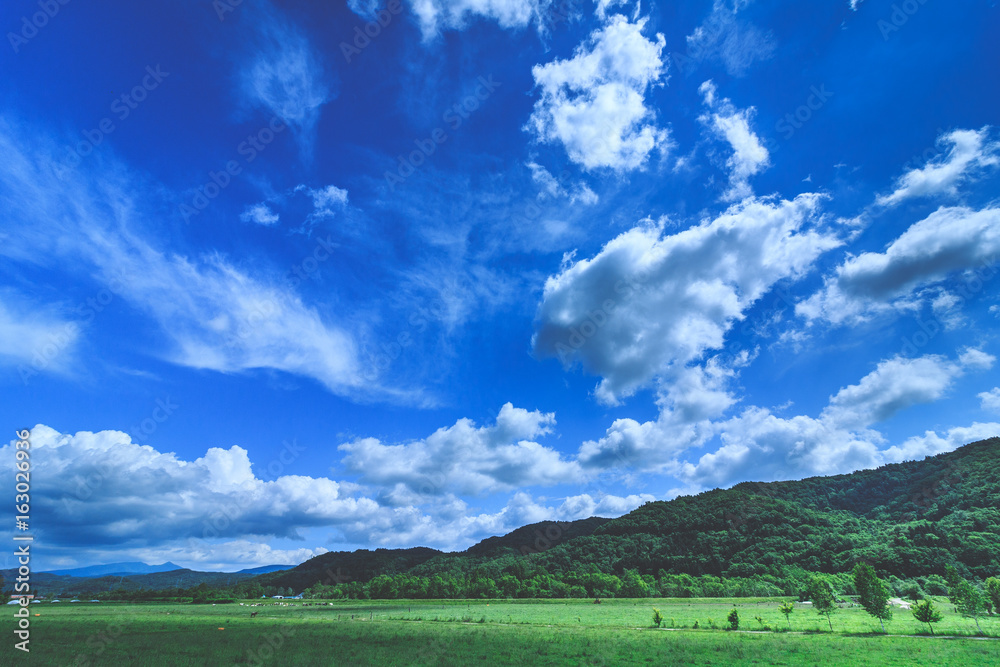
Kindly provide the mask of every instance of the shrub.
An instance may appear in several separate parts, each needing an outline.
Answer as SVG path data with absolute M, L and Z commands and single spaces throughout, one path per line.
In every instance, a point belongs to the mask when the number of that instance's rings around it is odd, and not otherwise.
M 658 628 L 660 627 L 664 619 L 659 609 L 653 608 L 653 614 L 652 618 L 654 626 Z
M 737 610 L 733 609 L 726 618 L 729 623 L 730 629 L 734 631 L 739 629 L 739 615 Z

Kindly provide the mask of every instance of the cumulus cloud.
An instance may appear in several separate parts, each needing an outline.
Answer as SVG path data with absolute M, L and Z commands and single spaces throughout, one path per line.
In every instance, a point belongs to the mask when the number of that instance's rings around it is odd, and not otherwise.
M 957 196 L 959 185 L 965 181 L 970 180 L 987 168 L 1000 165 L 1000 142 L 989 142 L 990 128 L 986 126 L 980 130 L 956 130 L 942 135 L 938 140 L 939 146 L 951 145 L 948 150 L 922 167 L 907 171 L 897 180 L 894 192 L 877 198 L 877 203 L 883 206 L 892 206 L 910 198 L 944 195 Z
M 977 397 L 981 400 L 981 408 L 985 411 L 1000 413 L 1000 387 L 995 387 L 987 392 L 978 393 Z
M 962 270 L 976 273 L 970 279 L 981 280 L 994 274 L 1000 245 L 1000 209 L 991 207 L 976 211 L 965 207 L 942 207 L 908 229 L 882 252 L 867 252 L 847 258 L 825 282 L 821 290 L 796 306 L 796 312 L 809 320 L 823 319 L 835 324 L 865 321 L 873 316 L 891 309 L 893 301 L 909 299 L 918 289 L 944 280 L 951 274 Z
M 304 449 L 286 441 L 268 464 L 254 464 L 243 447 L 208 447 L 204 455 L 191 461 L 137 442 L 120 430 L 64 434 L 41 424 L 31 429 L 35 497 L 32 507 L 40 538 L 45 540 L 47 557 L 70 565 L 81 561 L 120 560 L 124 557 L 151 562 L 170 560 L 201 569 L 236 569 L 266 564 L 295 564 L 326 551 L 325 547 L 284 549 L 273 546 L 273 539 L 301 539 L 312 529 L 327 529 L 345 543 L 396 547 L 426 545 L 450 549 L 466 547 L 485 537 L 506 533 L 525 524 L 548 520 L 572 520 L 594 515 L 615 517 L 653 499 L 651 495 L 580 494 L 554 506 L 536 502 L 528 492 L 518 491 L 495 511 L 476 512 L 453 494 L 423 497 L 420 503 L 395 505 L 359 493 L 364 487 L 323 478 L 284 473 Z M 494 426 L 480 430 L 473 445 L 496 450 L 492 476 L 507 480 L 512 459 L 502 449 L 518 446 L 517 438 L 546 432 L 553 422 L 551 415 L 504 407 Z M 451 438 L 453 447 L 471 444 L 455 437 L 462 424 L 437 432 L 437 442 Z M 1 468 L 13 474 L 13 442 L 0 448 Z M 468 464 L 480 460 L 473 451 L 462 459 Z
M 361 475 L 362 481 L 390 487 L 398 485 L 391 496 L 405 502 L 412 502 L 415 494 L 436 495 L 446 493 L 476 495 L 534 485 L 546 485 L 579 480 L 581 475 L 578 464 L 563 459 L 557 451 L 538 444 L 534 439 L 549 433 L 555 422 L 555 415 L 515 408 L 507 402 L 501 409 L 494 425 L 478 427 L 469 419 L 461 419 L 455 425 L 440 429 L 426 438 L 412 443 L 387 445 L 374 438 L 364 438 L 340 445 L 339 449 L 346 453 L 342 462 L 348 469 Z
M 264 203 L 259 203 L 248 206 L 240 216 L 241 221 L 248 223 L 253 223 L 265 226 L 271 226 L 279 223 L 279 215 L 275 213 Z
M 833 396 L 820 418 L 834 424 L 839 428 L 850 430 L 862 429 L 872 424 L 886 420 L 902 410 L 917 404 L 933 402 L 942 397 L 956 378 L 963 374 L 966 368 L 981 369 L 985 363 L 992 364 L 992 358 L 977 350 L 966 352 L 956 364 L 944 357 L 932 355 L 911 359 L 896 357 L 879 363 L 876 370 L 864 377 L 858 384 L 843 388 Z
M 650 85 L 660 80 L 667 68 L 661 57 L 665 37 L 659 33 L 653 41 L 643 35 L 646 20 L 632 22 L 617 14 L 576 48 L 573 58 L 535 66 L 532 74 L 541 94 L 525 127 L 541 141 L 562 143 L 572 161 L 589 170 L 604 167 L 625 171 L 642 167 L 654 150 L 667 149 L 668 133 L 655 125 L 655 112 L 646 105 L 645 94 Z
M 726 162 L 729 172 L 730 187 L 722 196 L 723 201 L 734 201 L 753 195 L 748 180 L 769 165 L 769 153 L 757 136 L 749 127 L 756 109 L 752 107 L 742 110 L 736 109 L 728 98 L 717 99 L 717 90 L 715 84 L 710 80 L 703 83 L 699 89 L 710 112 L 701 116 L 699 120 L 714 133 L 716 137 L 729 143 L 733 150 L 733 154 Z
M 602 402 L 617 403 L 671 368 L 683 368 L 710 350 L 720 349 L 731 326 L 780 279 L 803 276 L 822 252 L 841 244 L 833 235 L 810 227 L 817 220 L 820 196 L 806 193 L 790 201 L 746 200 L 718 216 L 673 235 L 665 235 L 662 226 L 646 225 L 633 228 L 608 243 L 594 258 L 576 261 L 546 281 L 532 346 L 539 357 L 558 357 L 567 367 L 579 362 L 585 370 L 603 378 L 595 391 Z
M 990 437 L 992 425 L 974 425 L 972 429 L 955 428 L 943 439 L 930 432 L 922 438 L 912 438 L 901 445 L 885 448 L 885 437 L 871 427 L 909 408 L 941 399 L 953 385 L 955 379 L 967 372 L 988 369 L 996 359 L 980 350 L 968 349 L 960 354 L 956 362 L 935 354 L 913 359 L 896 357 L 880 362 L 875 369 L 856 384 L 845 387 L 832 396 L 818 418 L 802 415 L 782 419 L 763 407 L 750 407 L 737 416 L 713 425 L 722 444 L 717 450 L 704 454 L 697 461 L 680 464 L 675 474 L 691 483 L 705 486 L 726 485 L 745 479 L 747 470 L 752 470 L 755 478 L 764 480 L 801 478 L 806 476 L 839 474 L 942 452 L 983 437 Z
M 134 547 L 147 546 L 170 540 L 261 537 L 298 537 L 304 528 L 362 519 L 379 510 L 374 500 L 341 497 L 339 485 L 330 479 L 285 475 L 266 482 L 253 474 L 247 451 L 237 445 L 226 449 L 210 447 L 204 456 L 191 462 L 134 442 L 128 434 L 119 431 L 83 432 L 65 435 L 41 424 L 31 430 L 33 466 L 38 472 L 34 485 L 33 511 L 47 544 Z M 0 450 L 13 462 L 10 444 Z
M 899 462 L 909 460 L 915 460 L 928 456 L 932 456 L 952 451 L 968 443 L 990 438 L 1000 436 L 1000 423 L 984 423 L 974 422 L 971 426 L 951 428 L 942 435 L 934 431 L 926 431 L 924 435 L 911 437 L 899 445 L 888 448 L 883 455 L 884 462 Z
M 246 56 L 239 74 L 242 94 L 247 103 L 279 118 L 295 130 L 303 151 L 308 157 L 311 153 L 315 128 L 322 106 L 335 97 L 325 79 L 321 59 L 303 32 L 273 6 L 261 5 L 253 23 L 254 39 L 250 41 L 252 52 Z
M 768 59 L 774 54 L 775 42 L 772 35 L 739 18 L 739 12 L 754 0 L 715 0 L 710 13 L 706 20 L 686 38 L 687 54 L 677 58 L 683 62 L 713 61 L 721 64 L 731 76 L 739 77 L 744 75 L 754 63 Z

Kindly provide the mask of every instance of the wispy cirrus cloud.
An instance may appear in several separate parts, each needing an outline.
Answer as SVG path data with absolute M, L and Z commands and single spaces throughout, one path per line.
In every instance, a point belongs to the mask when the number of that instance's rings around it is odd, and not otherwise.
M 249 28 L 252 32 L 251 49 L 243 55 L 239 68 L 239 91 L 247 106 L 260 109 L 280 119 L 293 128 L 305 159 L 311 159 L 316 127 L 322 106 L 337 97 L 330 76 L 325 71 L 320 54 L 312 45 L 305 33 L 279 10 L 268 3 L 262 3 L 247 13 Z
M 167 249 L 144 222 L 149 201 L 158 191 L 110 157 L 102 169 L 64 174 L 56 170 L 51 145 L 34 134 L 33 127 L 0 121 L 0 143 L 9 159 L 0 168 L 0 199 L 19 201 L 17 214 L 11 219 L 3 254 L 18 261 L 58 267 L 79 277 L 108 285 L 152 321 L 170 344 L 156 354 L 180 365 L 229 373 L 269 368 L 315 379 L 333 393 L 368 401 L 378 396 L 391 400 L 411 400 L 411 395 L 397 389 L 380 389 L 376 380 L 366 376 L 358 357 L 358 334 L 307 303 L 282 272 L 262 267 L 254 272 L 220 253 L 206 252 L 193 256 Z M 323 189 L 315 195 L 324 206 L 338 195 Z

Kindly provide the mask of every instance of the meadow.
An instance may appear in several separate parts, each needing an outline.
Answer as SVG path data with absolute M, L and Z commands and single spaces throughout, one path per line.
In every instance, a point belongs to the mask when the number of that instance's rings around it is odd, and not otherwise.
M 939 606 L 945 615 L 932 636 L 903 609 L 887 624 L 888 636 L 882 635 L 877 621 L 856 607 L 839 609 L 833 616 L 834 632 L 809 606 L 797 602 L 789 623 L 777 608 L 787 598 L 745 599 L 607 599 L 596 605 L 592 600 L 440 601 L 287 601 L 245 601 L 243 605 L 68 603 L 31 605 L 31 657 L 13 648 L 14 606 L 8 607 L 0 626 L 6 639 L 0 650 L 0 664 L 145 666 L 150 665 L 555 665 L 906 665 L 921 664 L 971 665 L 1000 664 L 1000 617 L 980 620 L 987 638 L 976 638 L 974 623 L 955 614 L 945 600 Z M 727 631 L 726 615 L 734 608 L 740 613 L 740 632 Z M 665 627 L 652 628 L 653 607 L 660 609 Z

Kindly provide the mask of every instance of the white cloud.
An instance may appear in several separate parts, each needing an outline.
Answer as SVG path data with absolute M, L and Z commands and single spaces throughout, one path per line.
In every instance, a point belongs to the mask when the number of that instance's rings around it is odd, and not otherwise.
M 539 199 L 551 198 L 568 197 L 571 204 L 578 202 L 588 206 L 596 204 L 599 200 L 598 195 L 592 191 L 586 183 L 580 182 L 571 187 L 571 191 L 567 192 L 566 187 L 542 166 L 534 162 L 529 162 L 525 164 L 530 168 L 533 182 L 540 188 Z
M 978 350 L 965 349 L 955 362 L 934 354 L 913 360 L 897 357 L 883 361 L 856 384 L 845 387 L 832 396 L 818 418 L 804 415 L 783 418 L 762 407 L 751 406 L 729 419 L 718 419 L 735 402 L 725 385 L 736 368 L 749 362 L 748 355 L 734 361 L 729 369 L 717 363 L 686 370 L 690 377 L 663 381 L 659 399 L 661 412 L 657 420 L 641 423 L 627 419 L 617 419 L 600 441 L 587 441 L 580 447 L 579 462 L 590 470 L 626 469 L 669 473 L 683 482 L 688 492 L 748 480 L 798 479 L 806 476 L 839 474 L 901 460 L 944 445 L 930 445 L 922 439 L 886 449 L 884 436 L 870 427 L 907 409 L 942 399 L 960 376 L 969 371 L 989 369 L 996 359 Z M 951 448 L 972 440 L 980 431 L 954 429 Z M 684 453 L 704 447 L 717 437 L 719 446 L 691 461 L 684 460 Z M 684 402 L 694 402 L 699 409 L 692 411 Z
M 383 0 L 347 0 L 348 8 L 359 17 L 368 21 L 375 20 L 378 10 L 382 8 L 383 4 Z
M 943 195 L 954 196 L 958 194 L 958 185 L 975 177 L 975 175 L 988 167 L 1000 165 L 1000 142 L 988 142 L 990 131 L 988 126 L 978 131 L 970 130 L 956 130 L 939 137 L 938 144 L 951 146 L 946 153 L 930 161 L 923 167 L 908 171 L 897 180 L 895 192 L 877 198 L 877 203 L 883 206 L 893 206 L 909 198 Z
M 608 17 L 608 13 L 611 8 L 627 4 L 628 0 L 597 0 L 597 6 L 595 9 L 595 15 L 600 19 L 605 21 Z
M 453 426 L 440 429 L 423 440 L 405 444 L 387 445 L 374 438 L 366 438 L 340 445 L 339 450 L 346 452 L 342 463 L 350 470 L 361 474 L 362 481 L 386 486 L 401 485 L 390 495 L 405 502 L 413 502 L 413 494 L 438 495 L 446 493 L 477 495 L 535 485 L 548 485 L 579 480 L 581 475 L 578 464 L 563 459 L 558 452 L 533 441 L 540 436 L 550 433 L 555 421 L 554 415 L 520 409 L 508 403 L 502 407 L 494 425 L 478 427 L 469 419 L 461 419 Z
M 730 188 L 722 195 L 723 201 L 736 201 L 753 195 L 748 179 L 769 166 L 769 153 L 757 136 L 749 127 L 756 109 L 752 107 L 742 110 L 736 109 L 728 98 L 716 99 L 717 91 L 715 84 L 710 80 L 703 83 L 699 89 L 710 112 L 698 118 L 704 124 L 721 140 L 727 141 L 733 149 L 733 155 L 727 160 L 726 164 L 730 171 Z
M 572 59 L 555 61 L 533 67 L 535 83 L 542 93 L 525 128 L 534 132 L 541 142 L 561 142 L 572 161 L 588 169 L 607 167 L 619 170 L 630 170 L 642 167 L 654 150 L 667 150 L 668 132 L 655 126 L 655 112 L 646 105 L 644 94 L 650 85 L 660 80 L 666 68 L 661 56 L 664 45 L 664 35 L 658 34 L 655 42 L 642 35 L 646 21 L 642 20 L 633 23 L 621 16 L 614 16 L 577 48 Z
M 151 562 L 170 560 L 189 567 L 230 570 L 266 564 L 294 564 L 327 551 L 322 548 L 275 548 L 274 539 L 299 539 L 312 529 L 326 529 L 343 543 L 392 546 L 431 545 L 449 549 L 464 548 L 487 536 L 502 534 L 529 523 L 547 520 L 573 520 L 594 515 L 615 517 L 654 498 L 647 494 L 625 496 L 584 494 L 568 498 L 559 506 L 540 505 L 527 492 L 517 491 L 497 511 L 476 513 L 451 493 L 420 498 L 420 503 L 393 504 L 358 494 L 362 487 L 325 478 L 283 474 L 286 465 L 293 465 L 302 448 L 288 443 L 267 465 L 252 465 L 247 451 L 237 445 L 226 449 L 209 447 L 203 457 L 191 461 L 133 442 L 128 434 L 117 431 L 61 433 L 41 424 L 31 429 L 33 467 L 38 473 L 32 510 L 47 547 L 47 558 L 68 563 L 129 558 Z M 495 426 L 480 430 L 478 445 L 494 451 L 496 466 L 491 470 L 498 480 L 507 477 L 512 460 L 504 450 L 525 446 L 516 439 L 548 431 L 552 416 L 505 406 Z M 0 469 L 13 473 L 13 442 L 0 448 Z M 454 437 L 462 423 L 434 434 L 459 448 L 470 443 Z M 267 470 L 274 479 L 262 479 L 253 473 L 254 467 Z M 464 462 L 475 462 L 476 453 L 466 453 Z M 527 472 L 527 465 L 519 460 L 513 466 Z M 546 465 L 544 452 L 537 464 Z
M 711 12 L 704 22 L 686 38 L 687 51 L 678 64 L 689 61 L 698 62 L 709 60 L 719 62 L 731 76 L 739 77 L 744 75 L 755 62 L 767 60 L 773 55 L 775 48 L 773 36 L 742 20 L 738 16 L 739 12 L 753 1 L 751 0 L 715 0 Z
M 80 324 L 76 321 L 68 318 L 56 308 L 38 305 L 9 289 L 0 289 L 0 363 L 16 366 L 22 379 L 26 381 L 36 373 L 47 372 L 64 373 L 71 366 L 82 331 Z
M 978 393 L 977 397 L 981 400 L 981 408 L 985 411 L 1000 413 L 1000 387 L 995 387 L 987 392 Z
M 870 430 L 856 433 L 837 428 L 828 421 L 804 416 L 781 418 L 762 408 L 752 406 L 736 417 L 718 424 L 722 446 L 715 451 L 703 455 L 694 463 L 681 464 L 676 475 L 680 478 L 704 486 L 725 486 L 752 477 L 756 480 L 788 479 L 850 472 L 858 469 L 876 467 L 881 463 L 878 448 L 881 437 Z
M 8 159 L 0 165 L 0 197 L 18 199 L 19 217 L 10 223 L 10 237 L 0 252 L 20 261 L 33 261 L 100 282 L 156 322 L 168 343 L 160 354 L 176 364 L 225 372 L 274 369 L 316 379 L 333 392 L 369 400 L 377 396 L 409 401 L 412 397 L 394 389 L 381 390 L 375 381 L 364 379 L 354 334 L 304 302 L 286 276 L 287 269 L 258 266 L 252 272 L 217 253 L 194 257 L 168 252 L 144 223 L 149 190 L 123 166 L 110 160 L 108 168 L 60 173 L 55 169 L 51 148 L 35 138 L 26 139 L 8 124 L 0 124 L 0 145 Z
M 417 19 L 425 40 L 430 40 L 445 29 L 463 30 L 474 17 L 493 20 L 504 28 L 523 28 L 533 22 L 541 24 L 546 11 L 551 4 L 551 0 L 410 0 L 411 8 Z
M 265 3 L 253 20 L 254 39 L 250 41 L 252 52 L 248 54 L 239 74 L 242 94 L 250 106 L 261 108 L 279 118 L 295 130 L 302 148 L 307 156 L 311 155 L 315 127 L 322 107 L 334 97 L 324 77 L 321 59 L 301 30 L 287 19 L 280 11 Z
M 912 359 L 897 357 L 880 362 L 875 370 L 863 378 L 858 384 L 845 387 L 830 399 L 829 405 L 822 412 L 821 419 L 830 423 L 839 429 L 858 430 L 888 419 L 897 413 L 916 404 L 929 403 L 940 399 L 964 371 L 964 367 L 978 368 L 980 360 L 975 354 L 955 364 L 942 356 L 931 355 Z
M 923 436 L 915 436 L 908 439 L 900 445 L 891 447 L 884 452 L 882 457 L 885 462 L 899 462 L 909 460 L 917 460 L 927 456 L 932 456 L 952 451 L 963 445 L 989 438 L 1000 436 L 1000 423 L 984 423 L 974 422 L 971 426 L 953 428 L 940 435 L 934 431 L 926 431 Z
M 169 540 L 263 537 L 295 537 L 308 526 L 331 525 L 365 518 L 379 510 L 374 500 L 343 497 L 336 481 L 286 474 L 267 482 L 253 475 L 247 451 L 236 445 L 228 449 L 208 448 L 204 457 L 187 462 L 170 453 L 162 453 L 150 446 L 136 444 L 128 434 L 119 431 L 79 432 L 74 435 L 62 434 L 41 424 L 31 430 L 33 467 L 39 472 L 33 486 L 36 496 L 33 508 L 48 545 L 85 544 L 92 547 L 153 545 Z M 12 444 L 0 449 L 13 462 Z
M 279 221 L 279 215 L 275 213 L 264 203 L 259 203 L 248 206 L 240 216 L 241 221 L 248 223 L 253 223 L 265 226 L 276 225 Z
M 911 227 L 891 243 L 884 253 L 867 252 L 848 258 L 825 282 L 823 289 L 796 306 L 796 312 L 809 320 L 824 319 L 835 324 L 864 321 L 877 314 L 891 309 L 894 301 L 907 300 L 920 288 L 945 280 L 952 273 L 964 270 L 977 272 L 970 279 L 981 280 L 994 274 L 997 255 L 1000 250 L 1000 208 L 988 208 L 976 211 L 963 207 L 942 207 Z
M 864 0 L 849 0 L 850 9 L 853 11 L 857 11 L 860 5 Z
M 817 219 L 820 196 L 807 194 L 790 201 L 747 200 L 714 218 L 667 237 L 660 226 L 639 226 L 610 241 L 594 258 L 577 261 L 546 281 L 533 346 L 537 356 L 557 356 L 567 367 L 579 361 L 585 370 L 603 378 L 596 391 L 601 400 L 612 404 L 634 392 L 671 368 L 682 368 L 723 345 L 726 333 L 748 308 L 782 278 L 803 276 L 822 252 L 841 244 L 833 235 L 807 228 Z

